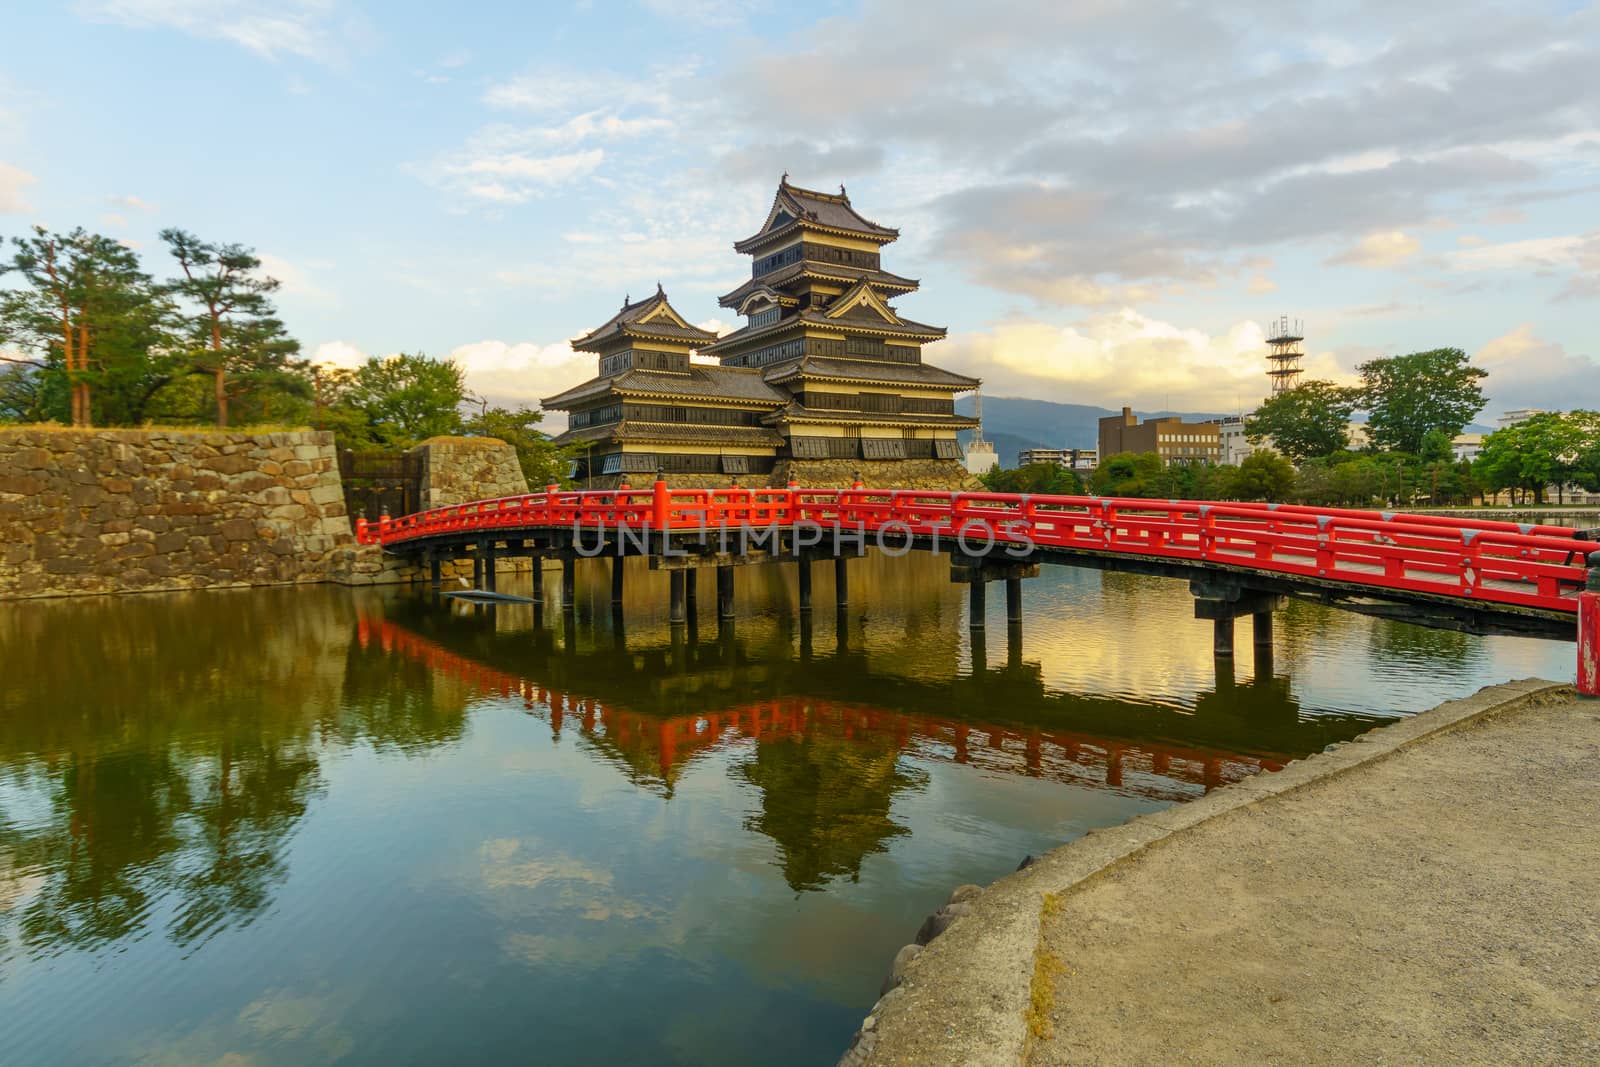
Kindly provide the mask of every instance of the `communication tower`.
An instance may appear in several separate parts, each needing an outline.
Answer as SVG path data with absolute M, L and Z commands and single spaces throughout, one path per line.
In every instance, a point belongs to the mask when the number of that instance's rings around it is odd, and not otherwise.
M 1268 324 L 1268 375 L 1272 383 L 1272 394 L 1276 395 L 1295 386 L 1302 372 L 1301 361 L 1304 355 L 1302 344 L 1304 339 L 1303 322 L 1284 316 Z

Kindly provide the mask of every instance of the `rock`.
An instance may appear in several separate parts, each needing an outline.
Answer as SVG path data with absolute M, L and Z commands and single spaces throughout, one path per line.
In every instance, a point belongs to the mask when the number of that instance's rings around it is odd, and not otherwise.
M 1016 868 L 1017 871 L 1021 871 L 1039 861 L 1032 855 L 1030 854 L 1025 856 Z
M 904 972 L 907 967 L 921 952 L 924 947 L 920 944 L 909 944 L 901 948 L 894 958 L 889 973 L 880 987 L 880 999 L 896 989 L 904 980 Z
M 915 943 L 919 946 L 925 946 L 941 934 L 958 918 L 970 912 L 970 904 L 950 904 L 940 908 L 927 918 L 917 932 Z
M 984 891 L 983 887 L 972 884 L 965 884 L 954 888 L 946 904 L 956 904 L 968 902 L 980 896 Z

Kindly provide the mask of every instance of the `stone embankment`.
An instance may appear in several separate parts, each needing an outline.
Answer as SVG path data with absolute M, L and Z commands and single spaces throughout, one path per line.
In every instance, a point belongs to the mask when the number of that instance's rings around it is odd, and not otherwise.
M 354 540 L 331 433 L 305 430 L 263 433 L 168 430 L 86 430 L 18 428 L 0 430 L 0 599 L 308 583 L 377 584 L 420 580 L 421 571 Z M 423 442 L 423 499 L 436 506 L 528 491 L 513 449 L 498 440 L 443 438 Z M 525 561 L 501 561 L 507 571 Z
M 1600 845 L 1593 833 L 1600 804 L 1600 702 L 1577 700 L 1568 686 L 1532 680 L 1493 687 L 1368 733 L 1354 742 L 1064 845 L 981 892 L 963 886 L 896 959 L 890 978 L 842 1063 L 944 1065 L 1188 1062 L 1600 1063 Z
M 170 431 L 19 429 L 0 433 L 0 596 L 25 597 L 328 581 L 344 565 L 354 546 L 335 457 L 332 434 L 305 431 L 259 434 Z

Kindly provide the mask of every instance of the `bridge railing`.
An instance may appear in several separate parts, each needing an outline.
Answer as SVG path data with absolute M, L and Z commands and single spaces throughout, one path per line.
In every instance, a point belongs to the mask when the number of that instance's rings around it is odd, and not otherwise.
M 809 523 L 864 532 L 956 539 L 963 548 L 1029 546 L 1183 560 L 1572 612 L 1585 578 L 1585 553 L 1595 547 L 1565 528 L 1364 510 L 1268 504 L 882 489 L 671 489 L 664 487 L 569 492 L 553 486 L 543 492 L 441 508 L 379 523 L 357 523 L 361 541 L 395 546 L 418 539 L 520 529 L 622 528 L 685 531 L 739 526 L 766 527 Z

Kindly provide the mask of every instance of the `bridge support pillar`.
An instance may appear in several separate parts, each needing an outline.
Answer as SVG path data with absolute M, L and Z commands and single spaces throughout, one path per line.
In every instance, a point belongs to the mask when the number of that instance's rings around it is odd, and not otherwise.
M 624 581 L 624 569 L 625 557 L 618 555 L 612 559 L 611 603 L 615 607 L 619 607 L 623 603 Z
M 1264 651 L 1270 657 L 1274 643 L 1273 613 L 1269 611 L 1259 611 L 1252 614 L 1253 626 L 1253 643 L 1258 657 Z
M 984 629 L 986 609 L 986 584 L 991 581 L 1005 581 L 1008 625 L 1019 628 L 1022 620 L 1022 579 L 1039 576 L 1039 565 L 1006 561 L 991 561 L 981 557 L 957 556 L 952 559 L 951 581 L 969 584 L 969 629 Z
M 1213 587 L 1198 580 L 1191 583 L 1191 592 L 1196 596 L 1194 614 L 1196 619 L 1214 620 L 1214 648 L 1217 657 L 1233 657 L 1235 620 L 1246 615 L 1253 616 L 1254 642 L 1259 653 L 1264 647 L 1269 658 L 1272 641 L 1272 612 L 1282 607 L 1285 599 L 1282 595 L 1255 591 L 1234 587 Z
M 569 611 L 576 608 L 575 558 L 570 557 L 562 559 L 562 597 L 563 607 Z
M 1235 620 L 1233 616 L 1214 618 L 1214 655 L 1218 658 L 1232 658 L 1234 654 Z
M 481 551 L 476 553 L 472 556 L 473 566 L 473 588 L 481 591 L 484 587 L 484 559 Z
M 531 557 L 531 574 L 532 598 L 536 604 L 542 605 L 544 601 L 544 558 L 538 555 Z
M 486 540 L 479 543 L 479 553 L 483 561 L 483 589 L 491 592 L 496 591 L 497 579 L 496 547 L 494 543 Z
M 734 575 L 732 566 L 718 566 L 717 571 L 718 620 L 732 620 L 735 615 L 734 588 Z
M 808 558 L 803 558 L 798 561 L 799 610 L 803 614 L 810 614 L 812 610 L 812 561 Z
M 686 622 L 686 574 L 694 573 L 676 569 L 669 572 L 669 623 L 676 626 Z
M 849 604 L 847 557 L 839 556 L 834 560 L 835 570 L 836 603 L 841 609 Z
M 442 587 L 442 562 L 438 552 L 429 552 L 429 559 L 430 582 L 433 592 L 439 592 Z
M 697 583 L 698 569 L 691 568 L 683 571 L 685 578 L 685 597 L 688 614 L 694 614 L 697 608 Z

